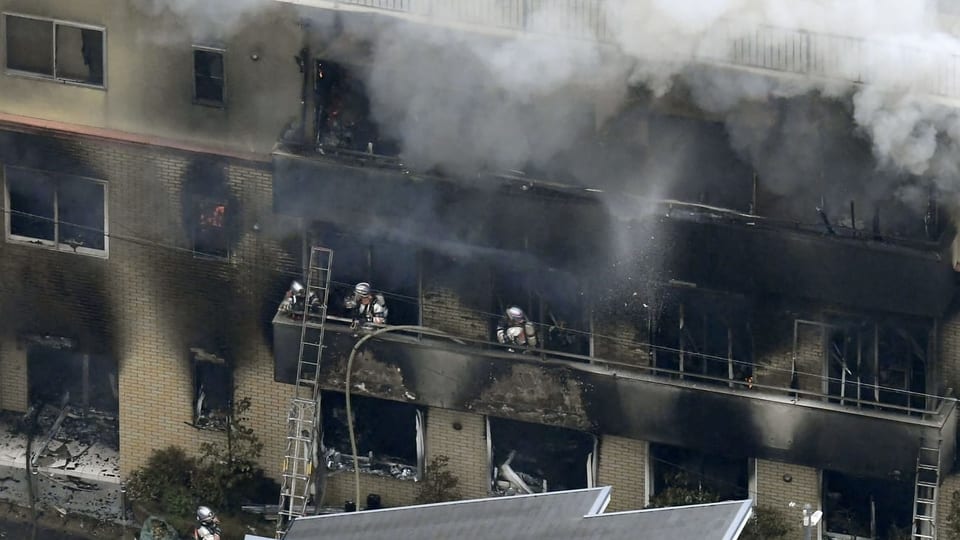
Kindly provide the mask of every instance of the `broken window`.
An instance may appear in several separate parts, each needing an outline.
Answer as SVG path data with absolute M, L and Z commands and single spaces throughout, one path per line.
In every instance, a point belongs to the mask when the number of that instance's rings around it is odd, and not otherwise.
M 105 254 L 107 250 L 106 229 L 106 184 L 96 180 L 13 167 L 6 167 L 5 172 L 7 200 L 8 239 L 20 241 L 88 254 Z
M 222 430 L 226 430 L 232 406 L 233 392 L 232 371 L 224 358 L 194 347 L 190 352 L 194 378 L 194 425 L 201 428 Z
M 328 303 L 330 315 L 346 317 L 352 316 L 344 306 L 344 300 L 352 295 L 356 284 L 362 282 L 369 283 L 374 293 L 383 294 L 388 311 L 388 325 L 419 325 L 421 320 L 420 305 L 420 270 L 418 250 L 407 245 L 372 240 L 362 237 L 348 235 L 331 226 L 321 225 L 317 229 L 318 244 L 331 248 L 334 252 L 333 269 L 331 275 L 331 293 Z
M 594 487 L 597 470 L 597 438 L 589 433 L 559 427 L 488 417 L 487 422 L 488 450 L 491 468 L 492 492 L 498 495 L 510 495 L 556 491 Z
M 539 342 L 538 347 L 547 350 L 585 356 L 590 355 L 590 338 L 588 313 L 584 291 L 576 278 L 568 273 L 553 269 L 501 269 L 495 272 L 493 310 L 498 316 L 492 321 L 491 334 L 495 342 L 496 324 L 510 306 L 518 306 L 535 325 Z
M 422 411 L 412 404 L 351 395 L 351 405 L 358 456 L 361 472 L 402 479 L 418 479 L 423 469 L 425 432 L 424 416 Z M 323 433 L 323 451 L 328 469 L 332 471 L 343 470 L 353 470 L 353 460 L 347 420 L 345 394 L 333 392 L 322 392 Z
M 117 368 L 116 362 L 106 356 L 79 352 L 74 350 L 32 345 L 27 351 L 29 400 L 33 403 L 39 402 L 58 405 L 64 402 L 83 410 L 88 410 L 115 415 L 119 411 Z
M 197 253 L 217 257 L 225 258 L 229 256 L 229 248 L 230 244 L 226 224 L 228 206 L 226 202 L 214 199 L 202 199 L 197 201 L 197 208 L 196 213 L 197 219 L 194 230 L 193 239 L 193 250 Z
M 906 537 L 912 520 L 913 492 L 913 484 L 908 481 L 881 480 L 870 478 L 856 477 L 833 471 L 824 471 L 822 477 L 824 518 L 826 535 L 832 538 L 868 539 L 881 539 Z
M 194 47 L 193 51 L 194 69 L 194 99 L 196 103 L 217 106 L 223 106 L 225 85 L 224 70 L 224 50 L 201 47 Z
M 51 78 L 59 81 L 70 82 L 102 87 L 104 83 L 105 49 L 105 29 L 98 27 L 19 15 L 5 14 L 7 63 L 7 70 Z
M 714 502 L 749 498 L 748 459 L 735 459 L 691 449 L 662 444 L 651 443 L 649 450 L 649 461 L 652 490 L 650 505 L 655 507 Z
M 753 359 L 753 349 L 748 304 L 744 298 L 696 290 L 667 288 L 653 306 L 650 326 L 653 362 L 656 367 L 677 372 L 679 378 L 693 378 L 706 382 L 722 384 L 726 381 L 747 381 L 752 377 Z
M 341 149 L 383 155 L 396 155 L 399 151 L 396 144 L 382 137 L 370 111 L 370 104 L 364 84 L 348 66 L 331 61 L 319 59 L 314 62 L 315 73 L 314 84 L 315 112 L 315 143 L 320 151 Z
M 828 379 L 827 389 L 832 401 L 861 407 L 873 403 L 887 404 L 920 409 L 925 407 L 924 393 L 926 389 L 926 363 L 930 326 L 919 322 L 903 321 L 873 321 L 861 319 L 845 319 L 836 317 L 828 324 L 823 324 L 825 344 L 824 360 Z

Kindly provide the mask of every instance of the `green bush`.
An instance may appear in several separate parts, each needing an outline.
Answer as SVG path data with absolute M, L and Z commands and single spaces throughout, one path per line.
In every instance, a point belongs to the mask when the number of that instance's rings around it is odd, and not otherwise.
M 747 524 L 739 538 L 742 540 L 775 540 L 785 538 L 790 531 L 790 527 L 785 512 L 777 508 L 766 506 L 759 506 L 754 508 L 753 514 Z
M 446 455 L 436 455 L 425 468 L 422 480 L 418 486 L 415 502 L 419 504 L 426 504 L 459 500 L 463 498 L 459 488 L 459 478 L 447 470 L 449 459 Z
M 252 429 L 247 427 L 245 414 L 251 405 L 248 397 L 237 402 L 228 421 L 224 443 L 201 443 L 199 457 L 189 457 L 183 449 L 173 446 L 154 451 L 145 465 L 132 473 L 128 483 L 128 492 L 131 499 L 140 503 L 155 513 L 160 513 L 169 518 L 170 523 L 182 531 L 193 526 L 195 509 L 201 504 L 214 508 L 221 516 L 239 513 L 241 505 L 248 501 L 262 500 L 262 496 L 277 497 L 280 487 L 264 477 L 263 472 L 255 463 L 263 448 Z M 225 529 L 232 525 L 223 520 Z

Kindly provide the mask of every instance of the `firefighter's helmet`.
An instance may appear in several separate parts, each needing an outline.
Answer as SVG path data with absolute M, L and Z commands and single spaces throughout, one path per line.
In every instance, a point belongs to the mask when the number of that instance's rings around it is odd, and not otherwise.
M 507 309 L 506 313 L 508 318 L 512 322 L 523 322 L 525 319 L 525 315 L 521 308 L 516 306 L 512 306 Z
M 211 522 L 214 520 L 215 516 L 213 512 L 209 507 L 203 506 L 199 506 L 197 510 L 196 516 L 198 521 L 202 524 L 206 524 Z
M 370 295 L 371 291 L 371 287 L 369 283 L 365 282 L 359 282 L 355 287 L 355 295 L 362 297 L 366 297 Z

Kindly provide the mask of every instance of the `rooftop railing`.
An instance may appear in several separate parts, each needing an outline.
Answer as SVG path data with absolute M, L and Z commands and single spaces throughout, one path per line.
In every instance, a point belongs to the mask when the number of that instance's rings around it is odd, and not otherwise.
M 701 62 L 856 84 L 873 84 L 906 88 L 916 93 L 947 98 L 960 98 L 960 61 L 956 54 L 893 42 L 758 24 L 747 24 L 732 20 L 723 20 L 703 34 L 691 38 L 692 57 L 672 60 Z M 607 10 L 608 0 L 280 0 L 320 8 L 375 12 L 441 26 L 451 26 L 480 32 L 501 31 L 592 41 L 617 46 L 618 29 L 619 17 Z M 651 61 L 659 60 L 664 52 L 657 50 Z

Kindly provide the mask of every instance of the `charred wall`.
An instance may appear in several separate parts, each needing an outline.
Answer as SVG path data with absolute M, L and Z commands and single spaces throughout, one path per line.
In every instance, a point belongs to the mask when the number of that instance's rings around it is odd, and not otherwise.
M 195 450 L 199 441 L 217 439 L 217 433 L 192 428 L 195 396 L 191 347 L 225 358 L 233 373 L 235 387 L 227 390 L 236 397 L 253 397 L 252 424 L 265 443 L 282 432 L 282 410 L 287 404 L 287 394 L 272 387 L 269 318 L 289 279 L 299 275 L 298 252 L 290 253 L 283 248 L 298 231 L 289 220 L 274 217 L 270 207 L 272 183 L 268 164 L 215 159 L 190 153 L 95 139 L 7 130 L 0 132 L 2 163 L 93 178 L 105 183 L 109 252 L 97 257 L 7 241 L 0 244 L 2 283 L 0 314 L 12 334 L 54 334 L 76 339 L 81 351 L 111 356 L 119 366 L 121 465 L 124 475 L 143 462 L 159 441 Z M 227 252 L 214 257 L 197 249 L 192 221 L 200 218 L 192 201 L 197 195 L 211 196 L 226 203 L 223 226 L 228 229 Z M 264 461 L 270 473 L 279 461 L 269 456 L 281 453 L 280 445 L 266 444 Z M 15 350 L 15 335 L 4 337 L 3 351 Z M 3 373 L 27 374 L 5 366 Z M 2 361 L 25 361 L 5 354 Z

